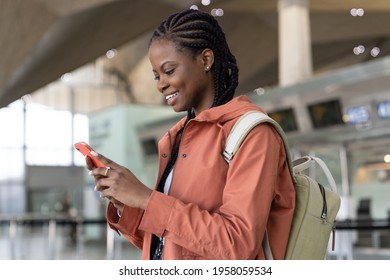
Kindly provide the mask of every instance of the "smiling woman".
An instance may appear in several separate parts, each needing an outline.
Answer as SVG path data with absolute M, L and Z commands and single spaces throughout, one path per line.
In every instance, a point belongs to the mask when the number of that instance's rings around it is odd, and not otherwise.
M 196 10 L 187 10 L 172 15 L 162 22 L 152 36 L 148 53 L 157 88 L 176 112 L 186 111 L 188 115 L 176 123 L 163 137 L 158 144 L 159 164 L 158 177 L 153 190 L 143 184 L 132 172 L 101 155 L 96 156 L 111 169 L 107 173 L 105 168 L 95 167 L 90 158 L 86 158 L 87 165 L 95 179 L 97 191 L 110 200 L 107 212 L 107 219 L 111 228 L 120 233 L 142 251 L 143 259 L 265 259 L 262 241 L 267 230 L 274 259 L 284 259 L 285 251 L 295 204 L 295 193 L 288 168 L 284 146 L 277 132 L 268 125 L 257 126 L 249 133 L 230 165 L 226 164 L 222 155 L 228 134 L 237 120 L 248 111 L 264 111 L 244 96 L 233 98 L 238 84 L 238 67 L 226 41 L 225 35 L 215 18 L 209 14 Z
M 213 53 L 209 48 L 193 56 L 188 49 L 184 48 L 178 52 L 175 43 L 165 39 L 160 39 L 152 42 L 149 51 L 149 58 L 153 67 L 153 71 L 157 82 L 157 88 L 166 98 L 168 105 L 172 106 L 174 110 L 178 112 L 185 111 L 190 111 L 193 109 L 195 114 L 197 115 L 204 110 L 210 108 L 213 102 L 214 97 L 213 76 L 209 70 L 214 62 Z

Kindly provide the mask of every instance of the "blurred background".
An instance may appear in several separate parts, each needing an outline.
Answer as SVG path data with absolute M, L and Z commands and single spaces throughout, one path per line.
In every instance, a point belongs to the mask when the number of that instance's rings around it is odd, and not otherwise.
M 0 259 L 140 259 L 140 253 L 122 237 L 107 229 L 105 218 L 106 202 L 93 190 L 94 184 L 87 175 L 84 159 L 73 147 L 73 143 L 84 140 L 101 153 L 132 170 L 146 184 L 152 188 L 156 176 L 158 139 L 183 115 L 174 113 L 157 90 L 147 55 L 150 36 L 159 23 L 171 13 L 191 8 L 211 13 L 220 22 L 240 69 L 240 82 L 236 95 L 247 95 L 280 123 L 286 132 L 294 157 L 309 153 L 322 157 L 333 172 L 343 204 L 337 219 L 336 251 L 329 250 L 327 259 L 390 259 L 390 139 L 390 0 L 262 0 L 180 0 L 0 0 Z

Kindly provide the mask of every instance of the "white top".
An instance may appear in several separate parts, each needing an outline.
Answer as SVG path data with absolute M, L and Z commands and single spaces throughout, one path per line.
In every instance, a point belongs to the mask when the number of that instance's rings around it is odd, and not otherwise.
M 164 194 L 168 194 L 169 192 L 172 181 L 173 173 L 173 169 L 175 168 L 172 168 L 165 182 L 163 193 L 164 191 Z

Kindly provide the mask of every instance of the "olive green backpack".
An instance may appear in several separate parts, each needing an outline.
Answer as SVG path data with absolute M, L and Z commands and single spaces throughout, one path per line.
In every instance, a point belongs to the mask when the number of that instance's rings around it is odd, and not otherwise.
M 331 232 L 333 232 L 333 237 L 332 248 L 334 245 L 334 234 L 335 228 L 334 223 L 340 207 L 340 197 L 337 192 L 336 184 L 326 164 L 320 158 L 309 156 L 305 156 L 293 161 L 291 159 L 286 137 L 283 130 L 277 122 L 265 114 L 258 111 L 250 111 L 242 116 L 236 123 L 232 129 L 228 137 L 224 153 L 223 154 L 225 159 L 229 164 L 241 143 L 253 127 L 264 122 L 272 124 L 282 138 L 286 152 L 289 169 L 296 193 L 296 203 L 285 258 L 295 260 L 318 260 L 325 259 Z M 324 171 L 330 187 L 325 187 L 312 178 L 302 173 L 309 168 L 312 164 L 316 164 Z M 267 259 L 273 259 L 272 253 L 272 249 L 269 245 L 267 231 L 263 243 L 265 255 Z

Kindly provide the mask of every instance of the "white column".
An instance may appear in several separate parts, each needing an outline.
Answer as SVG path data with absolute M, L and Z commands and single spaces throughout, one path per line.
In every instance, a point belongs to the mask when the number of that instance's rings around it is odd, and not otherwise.
M 311 76 L 312 72 L 312 56 L 311 47 L 310 26 L 308 0 L 279 0 L 278 4 L 279 16 L 279 86 L 288 86 L 294 84 Z

